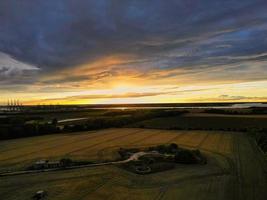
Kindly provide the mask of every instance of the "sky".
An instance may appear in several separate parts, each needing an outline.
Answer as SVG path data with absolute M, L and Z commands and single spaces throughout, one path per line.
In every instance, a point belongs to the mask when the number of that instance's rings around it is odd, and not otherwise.
M 205 102 L 267 102 L 267 0 L 261 0 L 111 0 L 0 0 L 0 104 L 5 104 L 12 99 L 17 99 L 24 104 L 95 104 L 118 103 L 160 103 Z

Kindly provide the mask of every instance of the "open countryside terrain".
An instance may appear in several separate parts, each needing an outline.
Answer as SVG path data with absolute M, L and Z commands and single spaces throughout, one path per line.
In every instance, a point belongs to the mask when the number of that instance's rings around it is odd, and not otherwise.
M 208 165 L 182 165 L 172 170 L 146 175 L 139 175 L 128 172 L 114 165 L 110 165 L 68 170 L 0 177 L 0 193 L 1 199 L 29 199 L 38 190 L 44 190 L 48 192 L 46 199 L 69 200 L 78 199 L 84 200 L 91 199 L 188 199 L 255 199 L 259 200 L 266 199 L 267 193 L 266 167 L 263 156 L 253 141 L 244 133 L 216 131 L 181 131 L 125 128 L 126 129 L 109 129 L 98 131 L 83 132 L 70 134 L 58 134 L 3 141 L 0 142 L 0 172 L 21 170 L 35 161 L 46 158 L 54 160 L 66 157 L 78 160 L 86 160 L 94 162 L 100 162 L 118 159 L 117 149 L 121 147 L 137 147 L 168 143 L 176 143 L 181 146 L 200 149 L 207 157 Z
M 130 125 L 132 127 L 152 128 L 167 129 L 176 129 L 187 130 L 185 129 L 192 130 L 190 129 L 197 130 L 213 130 L 236 131 L 245 131 L 250 129 L 257 128 L 255 129 L 267 128 L 267 114 L 261 115 L 237 115 L 221 114 L 193 113 L 189 113 L 181 116 L 167 117 L 162 117 L 150 119 L 135 123 Z

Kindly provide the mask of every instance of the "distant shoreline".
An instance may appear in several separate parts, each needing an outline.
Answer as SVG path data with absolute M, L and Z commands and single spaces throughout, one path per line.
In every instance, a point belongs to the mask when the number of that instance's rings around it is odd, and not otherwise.
M 171 107 L 175 108 L 204 107 L 223 107 L 228 106 L 232 107 L 238 105 L 248 106 L 253 107 L 261 107 L 259 106 L 267 107 L 267 102 L 214 102 L 202 103 L 198 102 L 200 103 L 148 103 L 128 104 L 73 104 L 63 105 L 65 104 L 59 105 L 52 105 L 54 104 L 48 105 L 23 105 L 23 107 L 47 107 L 51 106 L 62 107 L 75 107 L 96 108 L 126 108 L 141 108 L 139 107 L 148 108 L 154 108 L 158 107 L 167 108 Z M 0 105 L 0 109 L 8 107 L 7 105 Z

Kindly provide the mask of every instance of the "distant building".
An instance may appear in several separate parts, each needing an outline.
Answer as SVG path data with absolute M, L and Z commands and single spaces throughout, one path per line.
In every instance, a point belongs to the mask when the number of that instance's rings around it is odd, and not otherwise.
M 38 160 L 40 161 L 36 161 L 33 167 L 35 169 L 42 169 L 57 168 L 62 166 L 60 165 L 62 165 L 60 161 L 56 161 L 42 160 Z

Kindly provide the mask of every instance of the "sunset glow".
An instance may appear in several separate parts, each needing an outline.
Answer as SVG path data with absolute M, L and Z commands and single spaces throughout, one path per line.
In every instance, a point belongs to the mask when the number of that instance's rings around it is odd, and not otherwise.
M 0 89 L 1 95 L 0 104 L 5 105 L 9 99 L 19 99 L 24 105 L 39 104 L 103 104 L 136 103 L 225 102 L 267 102 L 267 96 L 267 26 L 266 1 L 247 1 L 227 4 L 223 1 L 207 1 L 208 7 L 193 0 L 183 4 L 176 1 L 157 1 L 152 3 L 148 1 L 126 1 L 120 4 L 109 1 L 79 1 L 57 4 L 52 1 L 39 1 L 30 5 L 26 2 L 20 2 L 20 6 L 15 6 L 7 1 L 0 2 Z M 13 13 L 11 18 L 9 13 Z

